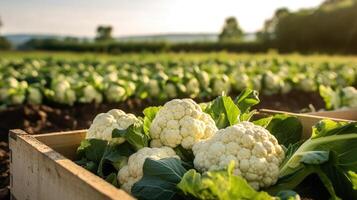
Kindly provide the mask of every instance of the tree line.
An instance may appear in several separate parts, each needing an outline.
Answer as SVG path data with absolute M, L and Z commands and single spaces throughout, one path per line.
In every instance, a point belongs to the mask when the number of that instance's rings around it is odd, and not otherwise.
M 95 39 L 92 41 L 82 41 L 76 38 L 54 39 L 32 39 L 21 48 L 28 49 L 53 50 L 78 51 L 90 51 L 114 53 L 121 52 L 150 51 L 148 52 L 173 51 L 218 51 L 223 50 L 237 52 L 262 52 L 272 49 L 276 49 L 280 52 L 292 52 L 296 51 L 304 53 L 318 52 L 327 53 L 357 53 L 357 0 L 326 0 L 321 5 L 316 8 L 310 9 L 304 9 L 294 12 L 292 12 L 285 8 L 278 9 L 270 19 L 266 20 L 261 31 L 256 33 L 257 38 L 256 41 L 246 42 L 242 39 L 244 34 L 236 18 L 232 17 L 227 18 L 221 32 L 218 36 L 218 42 L 171 43 L 165 42 L 120 42 L 115 40 L 112 35 L 113 29 L 111 26 L 98 26 Z

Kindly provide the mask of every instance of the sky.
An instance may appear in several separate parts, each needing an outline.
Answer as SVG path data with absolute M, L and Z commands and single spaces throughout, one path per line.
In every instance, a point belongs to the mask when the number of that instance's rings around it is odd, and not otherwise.
M 238 20 L 240 25 L 245 32 L 253 32 L 259 30 L 262 26 L 265 20 L 271 17 L 277 8 L 286 7 L 292 10 L 314 7 L 318 6 L 323 0 L 0 0 L 0 17 L 3 23 L 3 27 L 0 30 L 2 34 L 25 33 L 48 34 L 82 36 L 93 37 L 97 26 L 101 24 L 106 25 L 110 25 L 114 28 L 113 35 L 118 36 L 138 35 L 172 33 L 218 33 L 222 28 L 225 19 L 230 16 L 235 16 Z

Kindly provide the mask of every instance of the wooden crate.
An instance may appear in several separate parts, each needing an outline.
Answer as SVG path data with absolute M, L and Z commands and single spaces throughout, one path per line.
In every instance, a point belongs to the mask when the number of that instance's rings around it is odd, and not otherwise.
M 72 162 L 71 159 L 75 159 L 75 152 L 81 141 L 85 136 L 85 130 L 53 133 L 38 135 L 29 135 L 20 130 L 11 130 L 9 135 L 10 157 L 10 189 L 12 199 L 25 200 L 83 200 L 116 199 L 128 200 L 133 198 L 123 191 L 116 188 L 99 177 Z
M 29 135 L 20 130 L 11 130 L 9 137 L 10 153 L 11 151 L 10 165 L 11 181 L 10 186 L 12 198 L 20 200 L 45 200 L 49 199 L 54 200 L 79 200 L 116 199 L 127 200 L 133 198 L 122 190 L 116 188 L 97 176 L 77 165 L 71 160 L 75 159 L 77 148 L 85 136 L 86 130 L 53 133 L 37 135 Z M 261 115 L 270 114 L 279 114 L 283 113 L 297 116 L 303 122 L 304 136 L 306 139 L 311 133 L 311 127 L 324 117 L 269 110 L 262 109 L 258 111 Z M 340 121 L 349 121 L 347 120 L 337 120 Z
M 271 115 L 274 114 L 287 114 L 295 116 L 299 118 L 303 125 L 303 138 L 305 138 L 305 139 L 310 137 L 312 129 L 311 129 L 313 125 L 317 123 L 319 121 L 327 118 L 335 121 L 346 122 L 352 122 L 357 121 L 357 118 L 353 119 L 354 118 L 348 119 L 346 117 L 344 118 L 341 117 L 346 115 L 340 115 L 341 118 L 334 117 L 334 115 L 326 116 L 322 115 L 318 115 L 304 114 L 293 113 L 289 112 L 281 111 L 266 109 L 260 109 L 259 108 L 258 113 Z
M 307 113 L 310 115 L 320 116 L 323 117 L 327 117 L 341 119 L 352 120 L 357 121 L 357 108 L 353 108 L 355 109 L 340 110 L 330 111 L 323 111 Z

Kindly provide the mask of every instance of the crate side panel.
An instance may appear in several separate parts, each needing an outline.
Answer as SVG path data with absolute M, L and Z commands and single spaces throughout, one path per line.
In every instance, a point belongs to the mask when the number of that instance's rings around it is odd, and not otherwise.
M 11 191 L 16 199 L 41 200 L 49 199 L 60 200 L 64 199 L 69 200 L 74 199 L 78 200 L 113 199 L 132 199 L 129 195 L 122 191 L 115 188 L 100 178 L 96 176 L 72 162 L 42 143 L 32 136 L 27 135 L 25 136 L 18 136 L 16 141 L 11 141 L 11 148 L 13 151 L 13 161 L 11 165 L 11 170 L 13 177 Z

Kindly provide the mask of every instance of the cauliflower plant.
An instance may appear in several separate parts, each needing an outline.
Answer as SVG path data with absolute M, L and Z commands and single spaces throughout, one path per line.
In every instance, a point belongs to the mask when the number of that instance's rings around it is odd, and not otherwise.
M 99 139 L 116 142 L 118 143 L 122 143 L 126 140 L 123 138 L 112 138 L 112 132 L 114 129 L 118 129 L 122 130 L 126 129 L 131 125 L 138 121 L 138 119 L 132 114 L 128 114 L 121 110 L 117 109 L 113 109 L 105 113 L 101 113 L 96 116 L 93 121 L 93 122 L 87 132 L 86 137 L 87 138 L 94 138 Z
M 188 97 L 193 98 L 197 97 L 200 91 L 200 87 L 199 82 L 196 78 L 191 78 L 186 84 L 186 93 L 190 96 Z
M 110 102 L 120 102 L 124 100 L 125 100 L 126 96 L 126 92 L 125 88 L 119 85 L 115 84 L 111 84 L 107 89 L 105 92 L 105 96 L 109 103 Z
M 36 87 L 29 87 L 27 91 L 28 92 L 27 101 L 28 103 L 33 104 L 41 104 L 42 102 L 42 94 L 40 89 Z
M 101 103 L 103 99 L 102 94 L 95 89 L 92 85 L 88 85 L 83 88 L 83 96 L 78 100 L 81 102 L 88 103 L 92 102 Z
M 164 88 L 164 91 L 168 98 L 173 98 L 177 97 L 177 90 L 175 84 L 171 83 L 167 83 Z
M 211 116 L 203 112 L 200 106 L 191 99 L 175 99 L 168 102 L 159 110 L 151 124 L 150 129 L 150 135 L 152 139 L 151 143 L 151 147 L 155 147 L 168 146 L 173 148 L 179 145 L 186 149 L 191 149 L 193 145 L 199 141 L 207 139 L 211 137 L 217 130 L 215 123 Z
M 250 86 L 249 84 L 250 80 L 249 76 L 248 75 L 244 73 L 237 72 L 233 75 L 232 79 L 233 77 L 233 86 L 237 91 L 241 91 Z
M 231 88 L 230 89 L 231 83 L 229 81 L 229 77 L 225 75 L 221 75 L 223 76 L 217 77 L 213 80 L 212 90 L 212 94 L 213 96 L 217 96 L 222 95 L 222 91 L 223 92 L 226 94 L 228 94 L 229 93 Z
M 272 72 L 271 71 L 267 71 L 264 75 L 263 80 L 263 86 L 264 88 L 263 93 L 267 95 L 271 95 L 279 93 L 280 90 L 282 85 L 282 81 L 280 77 Z
M 152 148 L 144 147 L 129 157 L 127 165 L 126 165 L 119 170 L 118 175 L 118 180 L 121 185 L 121 188 L 130 193 L 131 191 L 132 186 L 142 178 L 143 174 L 143 167 L 144 163 L 147 158 L 150 158 L 154 160 L 159 160 L 164 158 L 173 157 L 179 159 L 181 159 L 176 154 L 174 150 L 168 147 L 154 148 Z
M 0 91 L 0 101 L 6 102 L 7 104 L 16 105 L 21 104 L 25 101 L 26 95 L 26 91 L 28 87 L 28 85 L 26 81 L 19 81 L 16 79 L 12 77 L 10 77 L 6 79 L 5 78 L 4 82 L 0 83 L 1 84 Z
M 342 89 L 342 104 L 347 107 L 352 108 L 357 108 L 357 91 L 354 87 L 350 86 Z
M 220 130 L 210 139 L 195 144 L 192 149 L 195 156 L 194 161 L 194 165 L 196 169 L 202 172 L 214 170 L 225 169 L 232 160 L 235 164 L 234 174 L 239 175 L 246 179 L 251 186 L 257 189 L 270 186 L 276 183 L 279 175 L 279 166 L 284 158 L 284 152 L 282 148 L 278 143 L 275 137 L 269 133 L 269 131 L 260 126 L 255 125 L 250 122 L 241 122 L 241 123 Z
M 57 80 L 53 82 L 52 87 L 53 93 L 53 97 L 52 97 L 56 102 L 65 104 L 69 105 L 73 105 L 76 100 L 76 96 L 75 92 L 71 87 L 71 85 L 69 81 L 65 80 Z
M 148 83 L 147 87 L 150 97 L 157 97 L 160 93 L 161 90 L 160 89 L 159 81 L 154 79 L 150 79 L 150 81 Z

